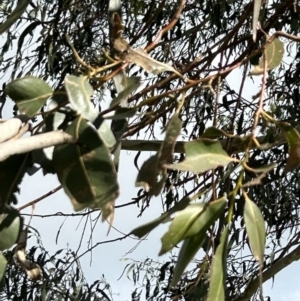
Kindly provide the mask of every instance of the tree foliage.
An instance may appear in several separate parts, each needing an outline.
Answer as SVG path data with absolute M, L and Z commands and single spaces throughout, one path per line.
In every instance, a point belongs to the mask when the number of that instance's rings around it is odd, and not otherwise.
M 132 261 L 126 273 L 132 273 L 134 285 L 139 283 L 143 286 L 134 290 L 131 300 L 139 300 L 143 294 L 147 300 L 229 300 L 241 301 L 263 296 L 262 284 L 299 257 L 298 234 L 300 139 L 298 129 L 300 56 L 299 39 L 299 3 L 293 0 L 251 1 L 210 0 L 204 1 L 135 0 L 123 1 L 121 8 L 117 0 L 47 1 L 34 0 L 30 1 L 2 1 L 0 8 L 2 43 L 0 57 L 0 73 L 8 78 L 0 93 L 0 114 L 10 98 L 16 104 L 9 120 L 0 120 L 0 201 L 1 206 L 0 245 L 2 251 L 0 259 L 1 297 L 5 299 L 52 300 L 110 300 L 110 287 L 103 278 L 90 286 L 86 283 L 76 254 L 68 249 L 61 260 L 60 251 L 49 258 L 39 241 L 40 257 L 34 258 L 36 247 L 25 252 L 29 226 L 23 226 L 22 211 L 14 209 L 22 178 L 37 166 L 47 173 L 56 175 L 75 210 L 89 216 L 100 209 L 102 218 L 112 225 L 119 195 L 118 171 L 121 150 L 137 151 L 134 162 L 125 162 L 137 168 L 136 186 L 142 187 L 126 206 L 139 206 L 141 216 L 149 207 L 158 205 L 150 201 L 155 195 L 163 198 L 162 215 L 144 225 L 137 224 L 131 233 L 141 239 L 162 223 L 169 222 L 169 228 L 162 238 L 161 254 L 168 252 L 182 242 L 178 256 L 171 256 L 171 260 L 161 265 L 150 259 L 143 262 Z M 244 94 L 255 75 L 260 81 L 250 98 Z M 244 248 L 251 250 L 253 256 L 242 258 L 235 255 Z M 145 163 L 139 164 L 139 153 L 152 151 Z M 185 269 L 195 256 L 201 256 L 194 267 Z M 164 140 L 156 139 L 163 132 Z M 139 273 L 146 275 L 140 281 Z

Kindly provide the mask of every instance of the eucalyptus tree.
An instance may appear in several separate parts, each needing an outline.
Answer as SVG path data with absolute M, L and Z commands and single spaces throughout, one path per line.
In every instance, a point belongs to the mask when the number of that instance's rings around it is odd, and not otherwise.
M 1 298 L 17 300 L 49 299 L 80 300 L 111 300 L 111 289 L 104 278 L 88 285 L 81 270 L 78 254 L 68 250 L 62 259 L 58 257 L 62 250 L 49 257 L 38 238 L 39 258 L 34 257 L 36 246 L 26 251 L 28 225 L 22 225 L 22 209 L 16 210 L 17 196 L 24 174 L 36 171 L 36 166 L 58 178 L 63 189 L 76 211 L 87 217 L 97 212 L 113 226 L 114 211 L 118 210 L 120 153 L 125 150 L 137 151 L 136 159 L 125 163 L 138 169 L 132 183 L 141 189 L 126 206 L 139 206 L 141 216 L 150 206 L 159 206 L 149 200 L 157 195 L 163 198 L 162 215 L 142 226 L 138 221 L 130 234 L 142 238 L 162 223 L 170 222 L 169 230 L 162 236 L 160 254 L 165 254 L 182 242 L 178 256 L 172 256 L 170 261 L 160 264 L 150 259 L 143 262 L 133 261 L 129 267 L 135 286 L 131 300 L 248 300 L 263 297 L 262 284 L 299 258 L 299 188 L 300 138 L 297 128 L 299 105 L 299 4 L 295 0 L 253 1 L 209 0 L 205 1 L 133 0 L 129 1 L 69 0 L 50 1 L 34 0 L 29 1 L 2 1 L 0 11 L 2 40 L 0 73 L 8 79 L 3 85 L 0 96 L 1 112 L 10 99 L 16 104 L 9 120 L 1 120 L 0 148 L 1 252 L 0 272 L 2 289 Z M 256 90 L 247 98 L 244 92 L 254 77 L 260 79 Z M 139 165 L 140 152 L 150 152 L 148 160 Z M 244 247 L 251 252 L 251 256 L 237 256 Z M 27 205 L 47 200 L 46 195 Z M 196 264 L 191 268 L 189 264 L 196 256 Z M 156 139 L 163 130 L 164 140 Z

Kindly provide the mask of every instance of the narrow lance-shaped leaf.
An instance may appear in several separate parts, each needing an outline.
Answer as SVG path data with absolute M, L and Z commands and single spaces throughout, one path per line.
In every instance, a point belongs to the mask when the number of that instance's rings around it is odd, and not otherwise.
M 185 144 L 186 156 L 185 160 L 179 163 L 173 164 L 166 164 L 165 167 L 169 169 L 176 169 L 184 171 L 188 171 L 196 173 L 200 173 L 215 168 L 219 166 L 224 166 L 232 162 L 237 161 L 236 159 L 229 157 L 227 153 L 223 150 L 222 145 L 218 142 L 213 140 L 205 139 L 199 139 Z
M 85 208 L 98 208 L 102 210 L 104 220 L 113 213 L 114 207 L 114 202 L 119 193 L 116 172 L 110 156 L 110 152 L 98 134 L 95 128 L 84 120 L 82 116 L 78 116 L 65 131 L 77 139 L 77 144 L 62 145 L 55 148 L 53 156 L 53 162 L 59 179 L 65 191 L 70 198 L 76 211 L 82 210 Z
M 186 208 L 190 202 L 190 198 L 184 198 L 174 205 L 175 206 L 163 214 L 159 217 L 152 221 L 136 228 L 129 233 L 135 235 L 140 238 L 141 238 L 148 234 L 150 232 L 160 224 L 165 222 L 169 219 L 171 215 L 178 211 L 182 210 Z
M 182 124 L 176 112 L 171 119 L 168 124 L 166 128 L 166 135 L 164 140 L 157 154 L 151 157 L 146 161 L 144 163 L 141 168 L 136 181 L 136 186 L 143 186 L 146 191 L 148 191 L 149 195 L 153 195 L 157 196 L 161 191 L 164 185 L 166 178 L 166 170 L 164 164 L 167 163 L 171 163 L 173 160 L 173 155 L 175 143 L 177 138 L 180 133 Z
M 183 243 L 182 245 L 179 253 L 177 262 L 174 270 L 174 274 L 170 285 L 171 287 L 176 285 L 178 281 L 179 281 L 182 274 L 190 262 L 195 256 L 201 247 L 204 241 L 206 236 L 205 232 L 200 232 L 200 233 L 192 237 L 186 238 Z
M 123 59 L 127 61 L 135 64 L 141 67 L 147 71 L 148 72 L 150 72 L 154 74 L 159 74 L 166 71 L 174 72 L 175 73 L 181 77 L 181 76 L 172 66 L 158 61 L 152 58 L 142 49 L 135 49 L 131 48 L 129 44 L 123 39 L 119 38 L 115 40 L 114 44 L 114 48 L 119 51 L 123 53 Z
M 288 157 L 286 165 L 285 170 L 286 173 L 291 171 L 295 169 L 300 163 L 300 135 L 298 131 L 289 124 L 284 122 L 282 122 L 276 123 L 284 134 L 288 142 L 289 148 L 289 157 Z
M 249 199 L 247 195 L 245 195 L 244 218 L 247 233 L 249 238 L 249 242 L 253 256 L 262 266 L 264 260 L 265 240 L 265 225 L 263 217 L 261 211 L 253 201 Z
M 202 231 L 206 232 L 206 231 L 212 224 L 212 223 L 218 219 L 220 215 L 224 210 L 226 202 L 226 198 L 221 198 L 209 203 L 202 203 L 192 204 L 188 206 L 183 210 L 176 213 L 174 218 L 170 225 L 168 230 L 161 239 L 162 243 L 162 246 L 159 254 L 161 255 L 167 252 L 173 248 L 177 244 L 181 241 L 188 237 L 192 237 Z
M 30 76 L 25 77 L 16 79 L 7 85 L 5 89 L 5 93 L 16 103 L 20 112 L 27 115 L 31 117 L 35 115 L 41 108 L 45 104 L 47 100 L 53 93 L 52 89 L 46 82 L 39 78 Z
M 222 232 L 220 241 L 213 259 L 212 266 L 209 291 L 207 301 L 214 301 L 216 300 L 221 301 L 225 301 L 225 288 L 226 270 L 227 248 L 227 242 L 229 231 L 228 225 Z

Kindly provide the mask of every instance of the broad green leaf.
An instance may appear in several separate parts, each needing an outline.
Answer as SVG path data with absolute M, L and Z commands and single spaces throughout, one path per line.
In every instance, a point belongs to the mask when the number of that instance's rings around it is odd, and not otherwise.
M 109 148 L 113 147 L 116 143 L 116 141 L 115 137 L 107 120 L 102 120 L 102 122 L 99 128 L 98 127 L 98 132 L 102 140 L 106 145 Z
M 200 203 L 192 204 L 188 206 L 183 210 L 176 213 L 174 218 L 170 225 L 168 230 L 161 239 L 162 245 L 159 255 L 162 255 L 170 250 L 181 241 L 188 237 L 196 235 L 202 231 L 206 232 L 207 229 L 218 219 L 220 215 L 224 210 L 226 203 L 225 197 L 209 203 Z
M 69 100 L 72 105 L 73 109 L 80 114 L 86 119 L 92 122 L 95 120 L 98 114 L 91 101 L 91 96 L 93 95 L 94 91 L 88 80 L 86 76 L 80 75 L 81 76 L 68 75 L 65 79 L 65 87 Z
M 76 138 L 78 142 L 77 144 L 62 145 L 55 147 L 53 158 L 53 162 L 59 179 L 66 193 L 72 201 L 75 211 L 82 210 L 86 208 L 98 208 L 102 210 L 104 220 L 113 213 L 114 202 L 119 193 L 116 172 L 113 164 L 111 160 L 110 153 L 107 147 L 98 134 L 94 126 L 89 124 L 82 116 L 78 116 L 66 130 L 66 132 Z
M 264 220 L 262 214 L 260 210 L 255 203 L 246 196 L 245 195 L 244 218 L 247 233 L 249 238 L 249 242 L 253 256 L 262 266 L 264 260 L 265 240 L 265 225 Z
M 121 82 L 123 89 L 118 95 L 117 97 L 113 99 L 110 105 L 110 107 L 120 104 L 124 106 L 127 106 L 127 100 L 131 93 L 132 93 L 140 86 L 141 82 L 141 77 L 129 77 L 123 76 L 123 78 Z
M 298 131 L 289 124 L 284 122 L 282 122 L 276 123 L 284 134 L 288 142 L 289 148 L 289 157 L 288 157 L 285 169 L 285 173 L 289 172 L 295 169 L 300 163 L 300 135 Z
M 12 210 L 7 213 L 1 214 L 0 217 L 0 251 L 2 251 L 11 248 L 17 241 L 21 229 L 22 221 L 21 223 L 21 218 L 17 210 Z
M 192 237 L 185 239 L 182 245 L 179 253 L 177 262 L 174 270 L 174 274 L 171 282 L 170 287 L 175 286 L 180 279 L 182 274 L 187 266 L 194 257 L 201 247 L 205 239 L 205 232 L 201 231 L 200 233 Z
M 14 155 L 8 158 L 4 161 L 0 162 L 0 203 L 2 206 L 6 204 L 10 204 L 16 200 L 14 194 L 18 190 L 18 186 L 20 183 L 29 165 L 29 154 L 22 154 L 20 155 Z
M 139 172 L 136 182 L 136 186 L 141 186 L 151 195 L 157 196 L 161 191 L 164 185 L 166 178 L 166 174 L 165 163 L 172 163 L 173 159 L 173 155 L 175 143 L 177 138 L 180 133 L 182 124 L 176 112 L 171 119 L 168 124 L 166 128 L 166 135 L 164 140 L 160 147 L 160 148 L 156 155 L 154 155 L 144 162 Z
M 227 248 L 227 242 L 229 231 L 228 225 L 222 232 L 220 241 L 213 259 L 212 266 L 209 291 L 207 301 L 214 301 L 216 300 L 221 301 L 225 301 L 225 288 L 226 270 Z
M 45 104 L 47 100 L 53 93 L 52 89 L 46 82 L 39 78 L 30 76 L 25 77 L 16 79 L 7 85 L 5 89 L 5 93 L 16 103 L 20 112 L 27 115 L 31 117 L 35 115 L 41 108 Z
M 269 70 L 279 66 L 283 58 L 284 52 L 284 43 L 279 40 L 279 39 L 275 38 L 272 42 L 267 44 L 265 48 L 265 54 L 267 62 L 267 70 Z M 263 74 L 264 70 L 264 58 L 262 57 L 259 62 L 259 65 L 254 66 L 253 70 L 251 71 L 250 71 L 249 75 L 259 75 Z
M 164 223 L 169 220 L 170 216 L 176 212 L 182 210 L 186 208 L 190 202 L 190 198 L 184 198 L 177 203 L 169 210 L 163 214 L 159 217 L 150 222 L 143 225 L 134 229 L 129 233 L 135 235 L 140 238 L 144 237 L 146 235 L 159 225 L 159 224 Z
M 206 139 L 199 139 L 185 144 L 186 156 L 185 160 L 179 163 L 173 164 L 166 164 L 165 167 L 169 169 L 176 169 L 184 171 L 188 171 L 196 173 L 200 173 L 215 168 L 219 166 L 224 166 L 232 162 L 237 160 L 228 156 L 228 155 L 223 149 L 221 144 L 217 141 Z
M 5 273 L 6 268 L 7 264 L 7 261 L 2 252 L 0 250 L 0 283 Z

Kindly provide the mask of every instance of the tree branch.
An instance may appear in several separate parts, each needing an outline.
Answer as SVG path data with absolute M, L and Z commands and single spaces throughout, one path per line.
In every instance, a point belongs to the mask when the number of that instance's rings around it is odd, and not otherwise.
M 263 282 L 267 281 L 279 272 L 295 261 L 299 260 L 300 258 L 300 245 L 290 253 L 270 266 L 271 267 L 264 272 L 263 272 L 262 276 Z M 251 299 L 251 298 L 257 290 L 259 286 L 259 276 L 252 280 L 242 295 L 232 300 L 235 301 L 247 301 Z
M 19 139 L 11 140 L 4 142 L 0 144 L 0 162 L 4 160 L 13 155 L 25 153 L 38 149 L 46 148 L 52 146 L 69 143 L 75 143 L 76 139 L 70 135 L 62 131 L 53 131 L 36 135 Z

